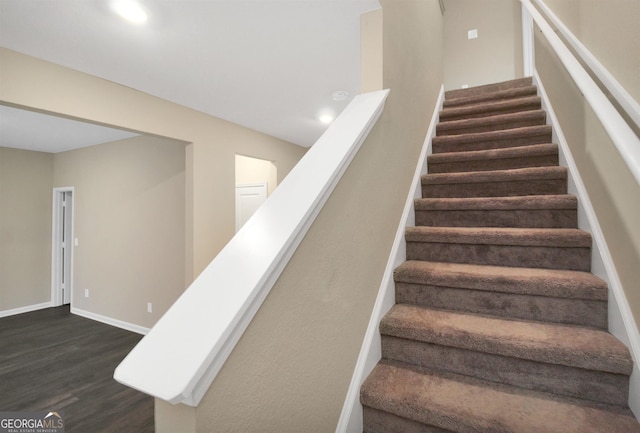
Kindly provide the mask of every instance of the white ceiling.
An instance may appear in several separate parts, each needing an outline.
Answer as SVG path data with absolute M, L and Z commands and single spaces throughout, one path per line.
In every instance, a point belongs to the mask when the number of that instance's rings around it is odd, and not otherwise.
M 149 20 L 143 25 L 129 24 L 113 13 L 108 0 L 0 0 L 0 46 L 94 75 L 263 132 L 303 146 L 311 146 L 326 128 L 317 118 L 323 113 L 338 114 L 359 91 L 359 18 L 361 13 L 380 7 L 377 0 L 147 0 L 141 2 L 149 14 Z M 333 101 L 332 94 L 336 89 L 350 92 L 347 101 Z
M 4 147 L 17 148 L 34 151 L 57 153 L 137 136 L 138 134 L 120 130 L 30 111 L 0 105 L 0 146 Z

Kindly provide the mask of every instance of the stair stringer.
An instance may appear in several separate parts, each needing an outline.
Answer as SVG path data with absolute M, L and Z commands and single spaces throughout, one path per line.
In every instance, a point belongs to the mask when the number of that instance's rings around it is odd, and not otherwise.
M 629 348 L 634 364 L 632 375 L 630 376 L 628 405 L 636 417 L 640 420 L 640 332 L 632 313 L 617 272 L 614 263 L 591 201 L 567 142 L 558 119 L 554 111 L 537 71 L 534 71 L 533 80 L 538 89 L 538 94 L 542 100 L 542 107 L 547 113 L 547 124 L 552 125 L 552 142 L 558 144 L 559 154 L 559 165 L 568 168 L 568 193 L 576 195 L 578 199 L 578 228 L 591 233 L 593 240 L 591 259 L 591 273 L 606 281 L 609 287 L 608 296 L 608 330 Z
M 363 408 L 360 402 L 360 390 L 363 382 L 382 358 L 382 349 L 381 336 L 379 329 L 381 318 L 395 305 L 395 293 L 394 270 L 401 264 L 406 261 L 406 251 L 405 232 L 406 228 L 415 225 L 415 215 L 414 200 L 421 197 L 421 176 L 427 173 L 427 158 L 432 152 L 431 143 L 436 131 L 436 126 L 439 121 L 439 112 L 443 109 L 444 93 L 444 87 L 442 84 L 440 91 L 426 135 L 414 174 L 411 185 L 399 223 L 386 267 L 381 282 L 360 351 L 335 432 L 340 433 L 363 433 Z

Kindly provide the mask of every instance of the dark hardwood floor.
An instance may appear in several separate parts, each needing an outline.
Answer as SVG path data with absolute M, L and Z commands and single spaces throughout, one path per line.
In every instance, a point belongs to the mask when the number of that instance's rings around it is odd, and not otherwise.
M 140 335 L 71 314 L 67 305 L 13 316 L 0 319 L 0 411 L 58 411 L 64 413 L 65 433 L 154 433 L 154 406 L 153 398 L 117 383 L 113 378 L 114 369 L 136 343 L 141 339 Z

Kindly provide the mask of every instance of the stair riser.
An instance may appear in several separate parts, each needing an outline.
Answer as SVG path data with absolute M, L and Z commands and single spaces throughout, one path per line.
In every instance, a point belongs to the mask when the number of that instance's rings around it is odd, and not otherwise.
M 529 76 L 528 78 L 517 79 L 504 82 L 486 85 L 463 89 L 456 89 L 445 91 L 445 99 L 448 100 L 488 94 L 517 88 L 531 86 L 532 84 L 532 80 Z
M 543 209 L 541 210 L 430 210 L 426 211 L 416 210 L 415 215 L 416 225 L 421 226 L 452 227 L 490 227 L 533 228 L 577 228 L 577 210 L 551 209 Z
M 414 365 L 422 369 L 441 370 L 494 382 L 533 390 L 546 392 L 620 406 L 626 406 L 628 397 L 628 376 L 543 363 L 445 346 L 382 335 L 382 358 Z
M 570 247 L 566 248 L 554 247 L 468 244 L 418 242 L 408 241 L 407 246 L 407 260 L 416 260 L 502 266 L 573 270 L 590 272 L 590 248 Z
M 540 100 L 536 102 L 529 102 L 525 104 L 521 104 L 512 106 L 477 109 L 455 110 L 450 109 L 441 111 L 439 115 L 440 122 L 467 119 L 488 117 L 497 115 L 518 113 L 521 112 L 541 109 L 541 105 Z
M 547 166 L 557 166 L 559 161 L 557 153 L 556 154 L 544 155 L 512 158 L 492 159 L 487 159 L 463 161 L 441 162 L 443 163 L 428 161 L 428 173 L 444 173 L 497 170 Z
M 363 433 L 454 433 L 454 432 L 427 425 L 388 413 L 365 406 L 363 408 Z
M 565 398 L 534 392 L 492 383 L 471 377 L 449 373 L 427 373 L 416 368 L 407 369 L 405 364 L 386 361 L 376 367 L 362 386 L 361 401 L 364 406 L 429 425 L 461 433 L 640 433 L 638 422 L 629 410 L 586 402 L 580 404 L 578 399 Z M 380 432 L 403 433 L 402 428 L 387 430 L 383 428 Z
M 536 117 L 526 117 L 513 119 L 506 122 L 484 122 L 477 124 L 464 125 L 452 127 L 443 123 L 438 124 L 436 127 L 436 136 L 445 136 L 465 134 L 476 133 L 491 132 L 524 127 L 544 125 L 545 123 L 545 116 L 538 116 Z
M 511 181 L 497 182 L 455 183 L 445 184 L 422 184 L 422 198 L 461 198 L 484 197 L 507 197 L 537 195 L 546 195 L 567 194 L 567 183 L 566 179 L 552 179 L 548 180 Z
M 608 287 L 605 281 L 591 274 L 537 269 L 505 268 L 500 267 L 492 268 L 450 264 L 451 263 L 415 262 L 408 261 L 398 266 L 394 271 L 394 281 L 401 283 L 438 286 L 481 291 L 507 293 L 522 295 L 572 299 L 580 299 L 606 302 L 608 298 Z
M 550 127 L 533 133 L 521 134 L 504 134 L 498 137 L 488 137 L 470 138 L 451 136 L 434 137 L 432 143 L 432 151 L 434 154 L 441 153 L 471 151 L 508 148 L 525 146 L 529 145 L 550 143 L 552 139 L 552 135 Z
M 366 391 L 361 393 L 361 404 L 368 409 L 372 408 L 379 413 L 373 415 L 383 415 L 376 420 L 368 419 L 367 433 L 485 433 L 495 433 L 490 430 L 480 431 L 474 426 L 467 425 L 468 420 L 463 420 L 449 414 L 442 414 L 438 407 L 414 406 L 411 401 L 395 401 L 389 402 L 377 395 L 371 395 Z
M 593 327 L 606 330 L 608 325 L 607 318 L 607 301 L 599 301 L 516 294 L 437 286 L 426 284 L 416 284 L 396 282 L 396 303 L 420 305 L 431 308 L 491 315 L 505 318 L 531 320 Z
M 505 101 L 527 97 L 536 96 L 537 94 L 537 88 L 534 86 L 528 86 L 526 87 L 516 88 L 497 94 L 489 94 L 472 96 L 467 98 L 450 99 L 443 102 L 443 109 L 456 108 L 484 103 L 488 103 Z

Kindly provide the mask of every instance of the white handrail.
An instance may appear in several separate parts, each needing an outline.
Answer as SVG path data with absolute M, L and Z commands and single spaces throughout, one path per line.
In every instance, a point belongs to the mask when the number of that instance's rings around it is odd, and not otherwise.
M 596 58 L 575 36 L 568 28 L 552 11 L 542 0 L 534 0 L 538 6 L 580 57 L 589 67 L 620 105 L 627 115 L 632 119 L 636 126 L 640 128 L 640 105 L 613 76 Z
M 191 406 L 197 406 L 262 303 L 315 218 L 382 112 L 389 90 L 383 90 L 357 96 L 305 155 L 268 199 L 240 230 L 115 370 L 114 378 L 123 384 L 173 404 L 182 403 Z
M 529 0 L 521 0 L 522 5 L 526 8 L 580 90 L 607 132 L 639 185 L 640 183 L 640 140 L 620 114 L 570 51 L 564 44 L 555 32 Z

